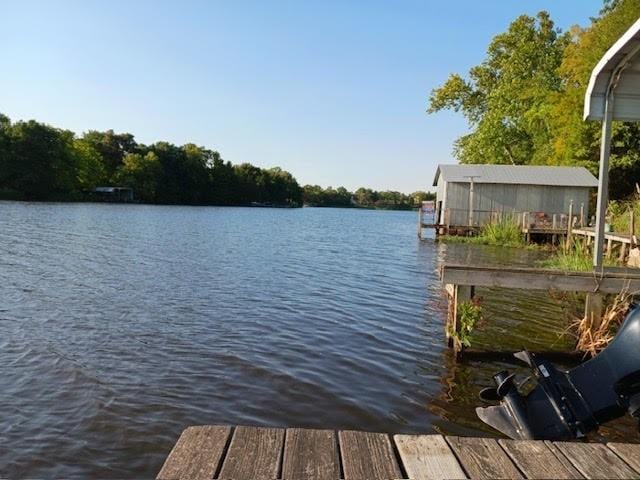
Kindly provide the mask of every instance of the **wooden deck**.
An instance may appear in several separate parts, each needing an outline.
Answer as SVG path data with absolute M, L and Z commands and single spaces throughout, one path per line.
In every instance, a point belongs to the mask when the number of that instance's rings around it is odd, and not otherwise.
M 437 435 L 394 435 L 366 432 L 322 430 L 216 426 L 196 426 L 187 428 L 181 435 L 156 478 L 164 480 L 237 479 L 354 479 L 363 480 L 386 479 L 459 479 L 470 478 L 487 479 L 498 478 L 617 479 L 640 478 L 640 444 L 611 443 L 607 444 L 501 440 L 484 438 L 448 437 Z

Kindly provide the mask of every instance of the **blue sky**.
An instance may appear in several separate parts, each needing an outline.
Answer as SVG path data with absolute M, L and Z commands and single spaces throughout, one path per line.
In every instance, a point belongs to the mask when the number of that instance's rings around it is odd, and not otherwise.
M 519 14 L 548 10 L 559 27 L 565 29 L 575 24 L 586 25 L 603 3 L 599 0 L 344 1 L 142 1 L 58 1 L 0 0 L 0 111 L 15 120 L 32 118 L 79 132 L 94 129 L 133 133 L 140 143 L 166 140 L 179 144 L 191 142 L 213 148 L 233 163 L 248 162 L 264 167 L 279 166 L 292 172 L 302 184 L 343 185 L 352 190 L 360 186 L 409 192 L 429 188 L 437 163 L 452 163 L 451 144 L 467 128 L 462 117 L 453 113 L 425 114 L 428 94 L 453 72 L 463 73 L 483 59 L 489 41 Z

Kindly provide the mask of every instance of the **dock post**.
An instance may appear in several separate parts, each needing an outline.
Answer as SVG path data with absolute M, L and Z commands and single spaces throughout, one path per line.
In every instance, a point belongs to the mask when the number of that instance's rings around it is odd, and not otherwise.
M 567 235 L 565 245 L 565 253 L 571 246 L 572 237 L 573 221 L 573 200 L 570 201 L 569 210 L 569 215 L 567 229 Z
M 420 204 L 418 211 L 418 230 L 417 235 L 418 233 L 418 239 L 422 240 L 422 207 Z
M 598 328 L 602 320 L 603 306 L 603 295 L 600 293 L 587 293 L 586 297 L 585 306 L 585 316 L 588 320 L 592 328 Z
M 581 228 L 585 227 L 584 207 L 584 203 L 581 203 L 580 212 L 580 226 Z

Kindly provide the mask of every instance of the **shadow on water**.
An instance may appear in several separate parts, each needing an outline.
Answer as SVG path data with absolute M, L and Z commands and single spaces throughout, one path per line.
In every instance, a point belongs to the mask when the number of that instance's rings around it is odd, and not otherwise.
M 153 478 L 182 429 L 193 424 L 239 424 L 359 429 L 368 431 L 493 435 L 476 417 L 477 393 L 497 370 L 514 366 L 501 360 L 455 363 L 444 343 L 445 300 L 436 270 L 443 260 L 529 265 L 540 252 L 440 244 L 416 240 L 415 213 L 326 209 L 268 209 L 0 202 L 0 389 L 3 393 L 0 420 L 0 477 L 111 478 Z M 565 304 L 530 292 L 502 292 L 489 289 L 477 292 L 483 296 L 489 320 L 473 342 L 489 345 L 496 337 L 507 351 L 551 345 L 559 350 L 570 344 L 559 335 L 567 326 Z M 602 431 L 609 438 L 638 439 L 633 424 L 621 422 Z

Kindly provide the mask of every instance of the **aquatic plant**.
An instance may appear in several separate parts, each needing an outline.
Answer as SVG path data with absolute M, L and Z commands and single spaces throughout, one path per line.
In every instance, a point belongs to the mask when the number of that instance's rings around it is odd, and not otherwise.
M 482 227 L 479 237 L 485 240 L 488 245 L 497 245 L 514 247 L 518 247 L 526 245 L 526 241 L 520 225 L 515 217 L 509 216 L 501 216 L 496 223 L 490 223 Z
M 484 225 L 481 228 L 478 235 L 469 237 L 455 236 L 445 236 L 444 239 L 449 242 L 462 243 L 467 243 L 522 248 L 527 247 L 527 243 L 519 223 L 514 216 L 502 216 L 495 222 Z
M 471 335 L 474 329 L 483 319 L 483 310 L 478 299 L 473 299 L 473 300 L 462 302 L 457 307 L 458 316 L 457 321 L 459 325 L 458 331 L 453 332 L 449 332 L 451 337 L 460 344 L 465 347 L 471 347 Z

